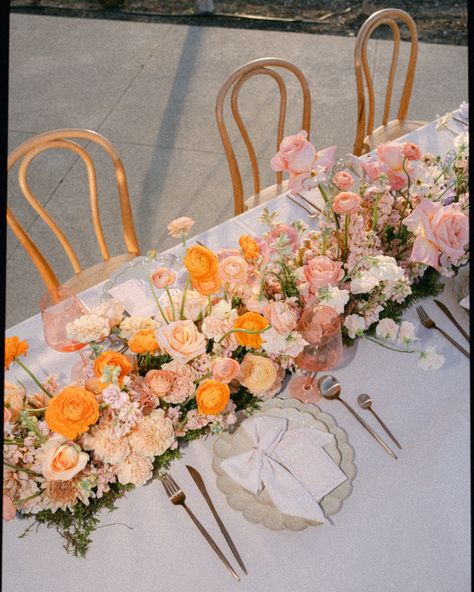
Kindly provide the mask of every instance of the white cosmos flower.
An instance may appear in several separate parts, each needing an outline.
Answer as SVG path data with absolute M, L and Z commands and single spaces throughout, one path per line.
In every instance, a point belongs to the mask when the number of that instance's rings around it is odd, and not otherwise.
M 399 329 L 398 338 L 398 342 L 407 345 L 414 341 L 418 339 L 415 336 L 415 325 L 408 321 L 402 321 Z
M 388 318 L 384 318 L 377 324 L 376 331 L 376 335 L 380 338 L 386 340 L 390 340 L 394 341 L 396 339 L 399 327 L 392 319 Z
M 368 272 L 371 276 L 379 281 L 395 281 L 401 279 L 403 276 L 403 269 L 398 266 L 395 259 L 389 256 L 379 255 L 380 256 L 370 257 L 369 260 L 371 267 Z
M 93 341 L 99 341 L 110 335 L 110 329 L 108 320 L 104 317 L 93 314 L 82 315 L 82 316 L 66 325 L 66 331 L 67 337 L 81 343 L 85 343 Z
M 344 314 L 344 308 L 349 299 L 349 290 L 341 290 L 334 286 L 326 286 L 320 289 L 318 293 L 318 297 L 321 303 L 322 304 L 329 307 L 334 309 L 338 314 Z
M 445 359 L 443 355 L 437 353 L 436 346 L 432 346 L 427 348 L 427 350 L 421 352 L 419 357 L 418 366 L 424 370 L 438 369 L 444 365 Z
M 375 277 L 367 271 L 363 271 L 358 273 L 355 277 L 350 283 L 350 289 L 351 293 L 356 294 L 366 293 L 370 292 L 373 288 L 377 286 L 379 282 Z

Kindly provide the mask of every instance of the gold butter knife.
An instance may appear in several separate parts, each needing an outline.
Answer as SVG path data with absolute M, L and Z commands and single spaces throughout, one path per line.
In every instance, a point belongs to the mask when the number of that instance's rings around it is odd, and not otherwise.
M 207 503 L 223 535 L 228 545 L 240 566 L 246 575 L 248 575 L 246 568 L 230 536 L 222 521 L 219 516 L 209 495 L 202 478 L 199 472 L 191 466 L 185 465 L 197 486 Z
M 436 299 L 434 299 L 434 301 L 437 305 L 451 321 L 457 328 L 468 342 L 470 343 L 470 337 L 457 321 L 447 307 L 440 301 Z

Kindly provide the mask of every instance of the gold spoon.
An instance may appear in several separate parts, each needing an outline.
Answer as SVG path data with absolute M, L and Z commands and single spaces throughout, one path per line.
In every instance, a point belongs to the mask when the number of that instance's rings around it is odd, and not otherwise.
M 393 441 L 399 449 L 403 449 L 400 444 L 385 424 L 372 408 L 372 400 L 370 396 L 366 394 L 360 394 L 358 398 L 358 402 L 360 407 L 364 409 L 368 409 L 374 416 L 378 421 L 387 434 Z

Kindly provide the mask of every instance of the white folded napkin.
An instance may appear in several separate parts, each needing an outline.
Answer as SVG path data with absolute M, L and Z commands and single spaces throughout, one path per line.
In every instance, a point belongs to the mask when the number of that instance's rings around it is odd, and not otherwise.
M 108 290 L 112 296 L 123 304 L 126 311 L 132 316 L 137 316 L 144 317 L 153 316 L 157 311 L 157 306 L 153 298 L 147 294 L 147 287 L 144 281 L 136 278 L 132 278 Z
M 253 494 L 259 494 L 264 486 L 275 505 L 282 513 L 324 523 L 328 522 L 318 502 L 328 493 L 348 478 L 327 454 L 322 447 L 330 443 L 334 438 L 333 434 L 314 429 L 306 428 L 287 430 L 289 420 L 270 416 L 260 415 L 243 421 L 242 428 L 251 439 L 252 448 L 241 454 L 228 458 L 221 463 L 221 467 L 234 481 Z
M 469 296 L 468 294 L 467 296 L 460 300 L 459 304 L 465 309 L 469 311 L 470 307 Z

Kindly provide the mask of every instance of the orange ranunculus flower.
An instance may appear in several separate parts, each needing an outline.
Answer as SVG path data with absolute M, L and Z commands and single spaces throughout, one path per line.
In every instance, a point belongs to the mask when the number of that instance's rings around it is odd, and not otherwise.
M 95 424 L 99 418 L 99 406 L 95 396 L 91 392 L 81 387 L 72 385 L 62 390 L 59 394 L 52 398 L 45 413 L 45 419 L 48 426 L 51 430 L 69 439 L 73 440 L 82 433 L 87 431 L 91 425 Z
M 137 332 L 128 342 L 128 346 L 131 351 L 138 354 L 142 354 L 148 352 L 152 352 L 156 351 L 159 347 L 155 337 L 155 333 L 153 329 L 146 329 Z
M 194 245 L 188 249 L 184 258 L 183 262 L 190 275 L 195 279 L 211 279 L 217 275 L 218 265 L 218 260 L 216 255 L 212 251 L 205 247 L 200 245 Z
M 228 385 L 216 380 L 211 379 L 205 381 L 200 384 L 196 392 L 195 396 L 199 413 L 203 415 L 216 415 L 222 412 L 225 408 L 230 398 L 230 390 Z
M 121 370 L 119 377 L 119 383 L 131 370 L 131 364 L 127 357 L 119 352 L 109 351 L 105 351 L 95 360 L 94 369 L 97 377 L 101 377 L 106 366 L 118 366 Z
M 269 324 L 267 320 L 260 314 L 253 312 L 247 312 L 237 318 L 234 324 L 234 329 L 243 329 L 253 331 L 260 331 L 266 328 Z M 239 344 L 255 349 L 260 347 L 262 344 L 262 340 L 260 334 L 248 334 L 236 331 L 235 336 Z
M 252 236 L 248 235 L 242 235 L 239 239 L 239 244 L 242 250 L 244 258 L 247 260 L 252 260 L 256 259 L 259 255 L 259 248 L 255 240 Z
M 20 341 L 16 335 L 12 337 L 5 337 L 5 369 L 9 369 L 10 364 L 18 357 L 21 355 L 26 355 L 29 346 L 26 341 Z
M 201 294 L 205 296 L 217 293 L 220 289 L 221 285 L 221 280 L 217 274 L 208 278 L 202 278 L 194 276 L 191 276 L 192 287 Z

